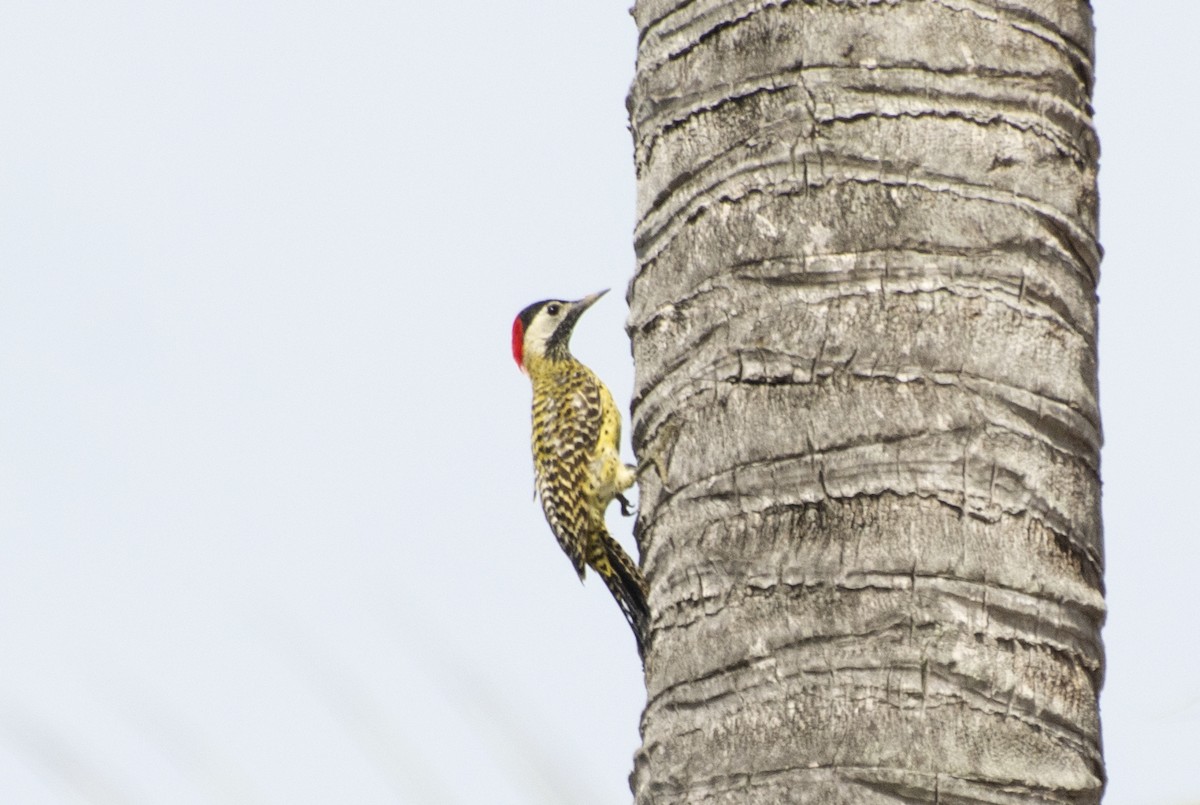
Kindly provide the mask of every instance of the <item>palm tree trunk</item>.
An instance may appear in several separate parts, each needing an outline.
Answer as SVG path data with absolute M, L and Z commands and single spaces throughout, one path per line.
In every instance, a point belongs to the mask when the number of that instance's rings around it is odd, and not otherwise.
M 1071 0 L 641 0 L 634 11 L 640 34 L 637 76 L 629 97 L 638 175 L 637 275 L 629 289 L 635 365 L 634 449 L 657 470 L 644 473 L 638 532 L 650 581 L 654 631 L 647 658 L 648 703 L 632 782 L 638 803 L 1099 802 L 1104 780 L 1097 703 L 1103 671 L 1103 603 L 1096 367 L 1096 140 L 1091 120 L 1092 30 L 1089 5 Z

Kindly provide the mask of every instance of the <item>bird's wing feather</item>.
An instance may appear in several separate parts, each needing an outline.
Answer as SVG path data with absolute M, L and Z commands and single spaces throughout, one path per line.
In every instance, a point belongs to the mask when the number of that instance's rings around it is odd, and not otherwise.
M 562 381 L 570 386 L 565 393 L 544 395 L 542 404 L 534 407 L 534 445 L 536 485 L 546 518 L 560 545 L 582 578 L 586 564 L 586 543 L 591 530 L 597 526 L 591 520 L 588 503 L 596 485 L 590 469 L 590 460 L 600 434 L 602 412 L 601 385 L 587 369 L 581 366 L 577 370 L 566 375 Z

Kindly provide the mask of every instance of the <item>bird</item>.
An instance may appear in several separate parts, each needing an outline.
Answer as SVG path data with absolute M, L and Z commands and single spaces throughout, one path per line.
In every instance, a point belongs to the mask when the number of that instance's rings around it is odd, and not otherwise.
M 650 617 L 645 578 L 634 561 L 609 533 L 604 514 L 613 500 L 619 501 L 623 515 L 632 513 L 624 494 L 637 480 L 636 468 L 623 462 L 618 452 L 622 419 L 610 392 L 593 371 L 572 356 L 569 346 L 571 335 L 582 314 L 606 293 L 606 289 L 574 301 L 551 299 L 528 304 L 514 319 L 512 327 L 512 354 L 520 370 L 528 376 L 532 387 L 532 448 L 536 497 L 540 500 L 546 521 L 583 582 L 588 566 L 601 577 L 634 632 L 639 655 L 644 657 Z

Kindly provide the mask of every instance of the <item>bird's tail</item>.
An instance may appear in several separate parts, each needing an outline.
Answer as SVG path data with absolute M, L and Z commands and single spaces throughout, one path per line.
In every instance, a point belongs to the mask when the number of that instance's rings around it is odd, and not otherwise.
M 647 585 L 641 571 L 621 546 L 605 529 L 590 545 L 588 563 L 604 581 L 633 630 L 639 654 L 644 660 L 650 617 L 647 601 Z

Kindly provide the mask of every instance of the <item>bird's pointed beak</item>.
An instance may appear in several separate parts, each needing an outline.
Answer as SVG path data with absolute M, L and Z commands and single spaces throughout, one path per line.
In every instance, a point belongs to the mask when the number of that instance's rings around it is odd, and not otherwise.
M 556 330 L 556 335 L 561 333 L 568 338 L 583 313 L 606 293 L 608 289 L 586 296 L 569 304 L 568 311 Z
M 605 289 L 589 295 L 575 302 L 578 312 L 581 313 L 586 310 L 607 293 L 610 289 Z

